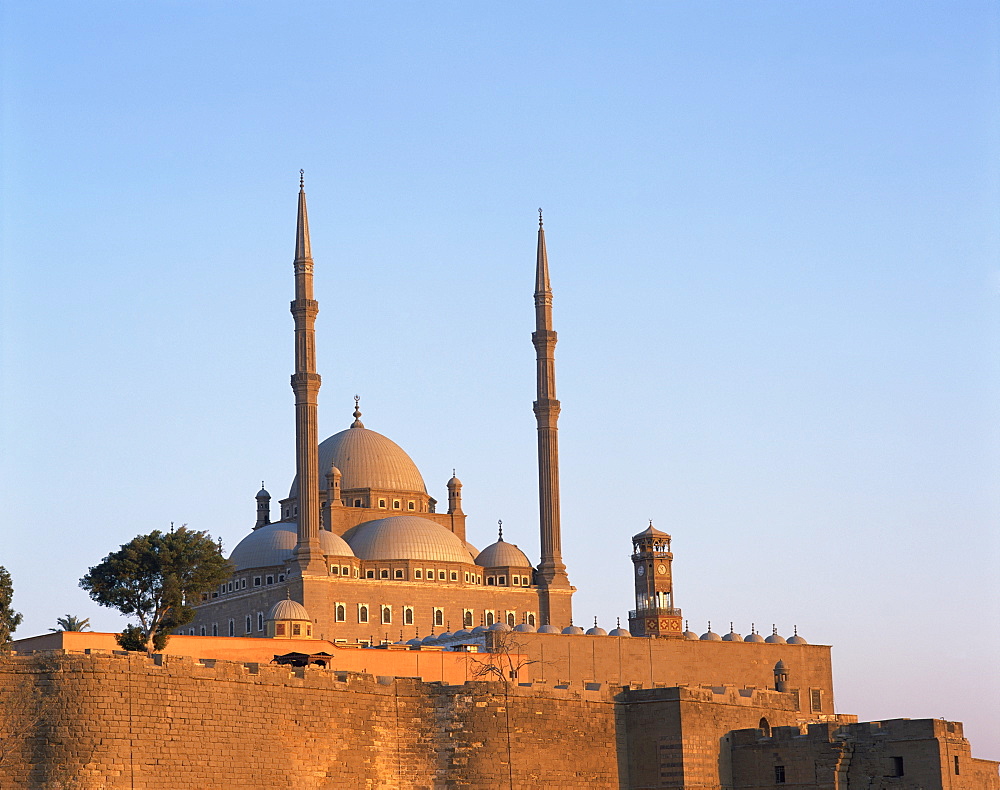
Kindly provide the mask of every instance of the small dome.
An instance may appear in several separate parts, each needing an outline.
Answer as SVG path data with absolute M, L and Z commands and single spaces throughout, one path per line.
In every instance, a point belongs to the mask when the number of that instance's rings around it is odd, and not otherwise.
M 466 541 L 464 545 L 469 552 L 471 557 L 476 557 L 480 552 L 474 545 L 467 541 Z
M 488 631 L 499 632 L 508 632 L 512 630 L 510 626 L 500 620 L 489 627 Z
M 711 630 L 710 630 L 700 636 L 700 640 L 705 641 L 722 641 L 722 637 L 717 634 Z
M 284 599 L 277 602 L 271 609 L 267 618 L 269 620 L 296 620 L 311 621 L 309 614 L 302 604 L 290 599 Z
M 578 626 L 571 625 L 564 628 L 561 633 L 568 635 L 582 635 L 585 633 L 583 628 Z
M 609 634 L 609 636 L 620 637 L 631 637 L 631 633 L 627 630 L 622 628 L 619 626 L 612 630 Z
M 481 625 L 472 629 L 471 635 L 479 635 L 484 633 L 489 629 L 485 626 Z
M 682 632 L 685 639 L 697 641 L 699 637 L 697 633 L 689 629 Z
M 794 629 L 794 633 L 792 637 L 788 638 L 787 642 L 788 644 L 805 645 L 809 643 L 797 633 L 797 625 Z
M 335 466 L 331 466 L 326 474 L 334 477 L 338 476 L 338 475 L 342 477 L 342 473 L 341 473 L 340 469 Z
M 283 565 L 290 560 L 298 539 L 297 526 L 294 522 L 275 522 L 257 528 L 243 539 L 232 551 L 229 558 L 237 572 L 248 569 Z M 319 532 L 321 549 L 326 556 L 349 557 L 355 556 L 349 545 L 339 536 L 322 528 Z
M 426 636 L 421 640 L 421 644 L 428 645 L 433 643 L 437 641 L 437 636 L 431 634 Z
M 744 642 L 743 637 L 739 634 L 734 632 L 731 626 L 731 631 L 728 633 L 722 636 L 722 641 L 735 642 Z
M 472 564 L 473 560 L 461 539 L 445 527 L 431 520 L 417 516 L 403 515 L 383 518 L 359 524 L 346 532 L 344 538 L 359 558 L 366 560 L 418 560 Z
M 586 635 L 599 636 L 607 636 L 608 632 L 604 629 L 597 626 L 594 626 L 585 632 Z
M 262 487 L 260 491 L 257 493 L 255 498 L 260 499 L 264 498 L 269 499 L 271 495 Z
M 454 474 L 449 480 L 447 484 L 447 488 L 460 487 L 462 486 L 461 481 Z
M 513 629 L 516 632 L 529 633 L 533 633 L 537 631 L 536 627 L 531 625 L 527 623 L 521 623 Z
M 776 633 L 772 633 L 772 634 L 764 639 L 765 643 L 776 644 L 787 644 L 786 640 L 783 637 Z
M 328 438 L 319 444 L 319 470 L 327 470 L 334 466 L 340 469 L 342 474 L 341 485 L 343 490 L 369 488 L 381 490 L 426 494 L 426 488 L 420 472 L 408 454 L 390 439 L 365 427 L 358 421 L 351 427 Z M 296 477 L 291 486 L 289 497 L 293 498 L 298 496 L 298 482 Z M 325 474 L 320 474 L 320 490 L 326 491 Z
M 454 635 L 450 632 L 446 631 L 438 635 L 437 638 L 440 641 L 451 639 Z
M 452 638 L 466 638 L 472 635 L 470 631 L 464 629 L 460 629 L 460 630 L 454 633 Z
M 407 640 L 406 644 L 412 646 L 420 646 L 422 643 L 419 638 L 414 637 L 413 639 Z
M 784 660 L 779 660 L 773 668 L 775 672 L 787 672 L 787 667 L 783 661 Z
M 483 567 L 517 567 L 531 569 L 532 565 L 524 553 L 514 544 L 499 540 L 484 549 L 476 558 L 476 564 Z
M 550 624 L 546 624 L 538 628 L 537 634 L 538 633 L 553 634 L 557 634 L 561 633 L 560 629 L 556 626 Z
M 747 635 L 743 641 L 747 642 L 756 643 L 763 643 L 766 641 L 759 633 L 753 632 L 749 635 Z

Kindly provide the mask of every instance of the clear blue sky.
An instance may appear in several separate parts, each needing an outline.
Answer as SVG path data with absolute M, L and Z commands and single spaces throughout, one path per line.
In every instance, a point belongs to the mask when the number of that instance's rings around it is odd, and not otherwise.
M 86 569 L 133 535 L 176 522 L 211 531 L 231 547 L 250 529 L 260 479 L 279 497 L 293 476 L 291 263 L 297 169 L 306 168 L 320 304 L 321 430 L 325 436 L 349 425 L 353 394 L 361 393 L 365 422 L 409 451 L 440 501 L 453 466 L 463 480 L 472 542 L 487 545 L 502 517 L 506 536 L 537 557 L 531 295 L 537 206 L 545 207 L 555 298 L 566 561 L 575 585 L 577 622 L 611 626 L 631 606 L 630 538 L 651 519 L 674 536 L 677 599 L 695 630 L 798 629 L 810 641 L 834 645 L 838 709 L 868 718 L 932 716 L 963 720 L 978 755 L 1000 759 L 998 524 L 1000 520 L 998 141 L 998 7 L 994 2 L 512 3 L 5 2 L 2 7 L 2 522 L 0 562 L 13 573 L 23 636 L 42 632 L 66 612 L 89 617 L 99 630 L 122 624 L 75 586 Z

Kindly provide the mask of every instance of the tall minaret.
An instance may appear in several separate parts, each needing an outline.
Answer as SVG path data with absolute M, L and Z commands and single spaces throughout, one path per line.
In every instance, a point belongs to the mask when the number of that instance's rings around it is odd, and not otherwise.
M 532 336 L 537 362 L 537 399 L 533 405 L 537 423 L 541 561 L 538 567 L 537 582 L 540 589 L 541 622 L 561 626 L 569 625 L 572 619 L 571 604 L 572 591 L 561 555 L 557 420 L 560 412 L 560 404 L 556 397 L 554 351 L 558 336 L 552 328 L 552 293 L 550 285 L 547 256 L 541 208 L 540 208 L 536 264 L 536 281 L 534 294 L 536 329 Z
M 300 179 L 294 265 L 295 287 L 295 298 L 291 303 L 291 312 L 294 318 L 295 350 L 295 371 L 290 380 L 295 397 L 296 431 L 296 468 L 298 484 L 297 543 L 293 558 L 296 567 L 301 575 L 327 575 L 319 538 L 320 521 L 317 398 L 322 380 L 316 370 L 315 341 L 315 320 L 318 313 L 318 302 L 313 299 L 313 269 L 304 184 L 304 172 L 300 170 Z

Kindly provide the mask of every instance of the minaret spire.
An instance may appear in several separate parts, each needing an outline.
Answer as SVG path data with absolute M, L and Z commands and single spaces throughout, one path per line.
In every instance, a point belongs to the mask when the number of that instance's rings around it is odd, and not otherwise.
M 557 420 L 560 412 L 560 403 L 556 398 L 554 351 L 557 339 L 552 320 L 552 298 L 542 212 L 539 208 L 539 218 L 534 299 L 536 326 L 531 338 L 536 351 L 537 398 L 533 405 L 537 423 L 541 561 L 538 569 L 541 615 L 543 624 L 561 625 L 572 621 L 571 600 L 572 591 L 561 555 Z
M 313 268 L 304 183 L 304 171 L 300 170 L 294 266 L 295 298 L 290 304 L 294 322 L 295 350 L 295 371 L 291 377 L 291 384 L 295 397 L 296 435 L 296 466 L 298 485 L 297 545 L 294 554 L 294 561 L 301 575 L 327 575 L 319 539 L 320 519 L 317 398 L 321 383 L 316 364 L 315 343 L 315 320 L 318 313 L 318 303 L 313 297 Z

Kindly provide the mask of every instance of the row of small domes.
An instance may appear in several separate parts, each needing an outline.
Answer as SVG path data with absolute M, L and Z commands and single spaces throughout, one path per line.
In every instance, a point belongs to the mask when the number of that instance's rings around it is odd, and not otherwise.
M 716 641 L 765 643 L 776 644 L 793 644 L 804 645 L 808 643 L 804 638 L 798 635 L 797 626 L 793 627 L 793 636 L 785 638 L 778 634 L 776 626 L 772 626 L 772 634 L 765 638 L 756 631 L 754 624 L 752 624 L 751 633 L 745 637 L 735 632 L 731 623 L 730 632 L 721 636 L 713 631 L 709 620 L 708 631 L 700 636 L 695 632 L 691 631 L 686 623 L 686 629 L 683 635 L 687 640 Z
M 412 639 L 396 643 L 416 646 L 430 644 L 457 639 L 462 639 L 480 635 L 490 631 L 497 632 L 542 633 L 553 634 L 605 636 L 631 637 L 630 632 L 620 626 L 608 632 L 596 625 L 585 631 L 582 627 L 571 625 L 561 629 L 557 626 L 551 625 L 545 625 L 538 627 L 523 623 L 513 628 L 502 622 L 497 622 L 490 626 L 481 625 L 470 630 L 462 629 L 454 633 L 446 632 L 437 635 L 431 634 L 421 639 L 416 637 Z

